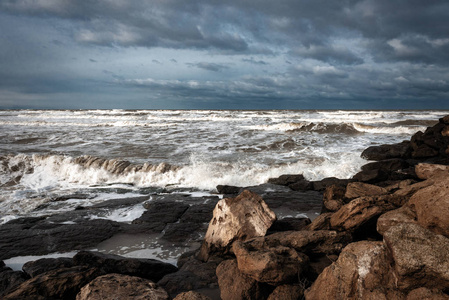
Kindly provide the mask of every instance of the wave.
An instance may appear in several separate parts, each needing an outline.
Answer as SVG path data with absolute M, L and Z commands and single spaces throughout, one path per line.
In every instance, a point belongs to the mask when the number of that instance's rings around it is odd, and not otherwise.
M 339 123 L 327 123 L 321 122 L 317 123 L 311 122 L 291 122 L 289 123 L 280 123 L 272 125 L 266 125 L 248 126 L 247 128 L 255 130 L 277 131 L 292 132 L 312 132 L 322 134 L 345 134 L 350 135 L 362 133 L 373 133 L 397 135 L 414 134 L 415 132 L 425 130 L 427 126 L 423 126 L 415 124 L 412 126 L 396 126 L 383 123 L 384 124 L 365 124 L 352 122 L 348 123 L 343 122 Z M 418 123 L 419 124 L 427 124 L 426 122 Z

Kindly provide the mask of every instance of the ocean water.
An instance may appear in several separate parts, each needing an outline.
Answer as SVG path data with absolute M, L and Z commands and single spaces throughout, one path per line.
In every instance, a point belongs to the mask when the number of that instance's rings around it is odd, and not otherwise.
M 440 117 L 447 115 L 447 111 L 277 111 L 135 110 L 2 110 L 0 114 L 0 224 L 20 216 L 29 216 L 53 212 L 36 208 L 59 197 L 69 197 L 64 206 L 50 208 L 54 212 L 73 209 L 82 202 L 84 206 L 115 198 L 130 197 L 169 190 L 201 194 L 214 193 L 218 184 L 244 186 L 256 185 L 283 174 L 303 174 L 310 181 L 332 176 L 349 179 L 367 162 L 360 157 L 361 152 L 369 146 L 387 143 L 396 143 L 409 138 L 413 133 L 435 124 Z M 143 213 L 141 208 L 132 207 L 107 217 L 128 223 Z M 71 199 L 70 195 L 84 195 Z

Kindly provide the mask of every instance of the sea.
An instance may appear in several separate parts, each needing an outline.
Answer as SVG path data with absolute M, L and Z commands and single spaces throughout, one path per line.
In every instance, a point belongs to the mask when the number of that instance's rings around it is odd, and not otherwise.
M 359 111 L 337 110 L 155 110 L 116 110 L 0 110 L 0 224 L 24 216 L 35 216 L 73 209 L 83 201 L 84 206 L 116 198 L 132 197 L 167 191 L 189 193 L 193 195 L 216 194 L 216 185 L 252 186 L 264 183 L 270 178 L 286 174 L 303 174 L 307 180 L 319 180 L 327 177 L 350 178 L 368 161 L 361 158 L 361 152 L 369 146 L 399 142 L 410 139 L 411 135 L 437 123 L 439 118 L 448 115 L 449 111 Z M 117 221 L 129 222 L 143 214 L 143 209 L 129 208 L 108 217 Z M 83 194 L 83 199 L 68 199 L 65 206 L 42 208 L 42 205 L 57 198 L 77 194 Z

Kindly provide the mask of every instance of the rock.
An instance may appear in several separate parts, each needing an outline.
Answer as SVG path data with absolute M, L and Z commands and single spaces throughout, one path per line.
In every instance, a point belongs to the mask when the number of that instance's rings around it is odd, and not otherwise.
M 250 277 L 259 282 L 264 282 L 273 285 L 296 282 L 301 274 L 307 266 L 308 258 L 306 255 L 297 252 L 293 249 L 288 247 L 282 246 L 254 248 L 250 242 L 246 243 L 239 241 L 233 242 L 233 251 L 237 259 L 238 267 L 241 273 Z
M 387 212 L 380 216 L 377 222 L 377 231 L 382 235 L 391 227 L 399 224 L 406 223 L 416 223 L 416 214 L 409 206 L 405 205 L 397 209 Z
M 389 159 L 377 161 L 366 164 L 361 167 L 362 171 L 379 170 L 381 170 L 389 172 L 400 170 L 407 168 L 409 165 L 406 160 L 397 158 L 392 158 L 394 159 Z
M 183 262 L 180 264 L 178 260 L 180 267 L 179 272 L 172 273 L 165 276 L 157 283 L 166 290 L 172 296 L 179 294 L 179 293 L 193 290 L 206 289 L 213 289 L 218 288 L 218 280 L 216 274 L 216 268 L 223 259 L 223 258 L 213 256 L 209 258 L 208 262 L 202 262 L 195 258 L 194 254 L 187 258 L 183 258 Z
M 389 258 L 385 247 L 382 242 L 374 242 L 363 241 L 355 243 L 349 244 L 341 253 L 338 260 L 324 270 L 312 285 L 305 293 L 305 300 L 319 299 L 401 299 L 394 296 L 398 294 L 391 286 L 392 278 L 389 269 Z
M 7 294 L 14 288 L 22 283 L 28 279 L 28 278 L 25 273 L 24 273 L 20 271 L 14 271 L 10 268 L 9 267 L 1 266 L 3 264 L 0 264 L 0 297 Z
M 97 300 L 110 299 L 114 296 L 114 299 L 129 299 L 142 300 L 146 299 L 163 300 L 169 300 L 170 298 L 167 292 L 150 280 L 137 277 L 119 274 L 109 274 L 98 277 L 83 287 L 76 297 L 76 300 Z
M 437 150 L 425 144 L 421 144 L 423 145 L 419 145 L 412 153 L 412 157 L 415 158 L 425 158 L 437 156 L 439 153 Z
M 162 238 L 167 241 L 172 242 L 176 246 L 184 246 L 186 243 L 194 241 L 201 242 L 205 232 L 206 232 L 207 226 L 206 224 L 187 222 L 181 222 L 179 223 L 175 223 L 167 224 L 164 230 Z
M 243 275 L 238 269 L 236 260 L 225 260 L 217 267 L 216 271 L 220 288 L 220 295 L 222 300 L 231 300 L 250 299 L 259 300 L 266 299 L 266 297 L 272 290 L 272 288 L 265 284 L 256 281 L 248 276 Z
M 264 236 L 266 232 L 271 226 L 276 219 L 275 215 L 266 204 L 260 196 L 245 189 L 240 195 L 235 198 L 226 198 L 219 201 L 216 206 L 213 212 L 213 218 L 210 223 L 199 254 L 200 260 L 207 261 L 210 253 L 217 252 L 227 252 L 233 241 L 241 239 L 244 240 L 258 236 Z
M 419 163 L 419 164 L 415 166 L 415 171 L 419 179 L 428 179 L 433 177 L 442 176 L 449 176 L 449 166 L 445 165 L 431 164 L 423 163 Z
M 100 269 L 105 273 L 115 273 L 133 276 L 136 276 L 156 281 L 160 280 L 164 275 L 178 271 L 177 267 L 167 263 L 152 259 L 128 258 L 116 255 L 99 253 L 100 252 L 81 251 L 74 256 L 73 260 L 76 265 L 86 265 Z
M 280 177 L 276 178 L 269 178 L 268 183 L 290 187 L 292 190 L 299 191 L 308 190 L 312 188 L 312 184 L 308 181 L 306 180 L 302 174 L 293 175 L 289 174 L 285 174 L 287 175 L 281 175 Z
M 323 212 L 334 212 L 340 209 L 345 203 L 345 196 L 346 188 L 342 186 L 336 185 L 332 185 L 327 187 L 323 195 Z
M 311 219 L 320 213 L 322 206 L 323 193 L 311 190 L 307 191 L 294 191 L 287 187 L 273 184 L 261 184 L 263 185 L 254 186 L 245 188 L 261 196 L 270 209 L 274 212 L 279 219 L 286 217 L 296 217 L 305 215 Z
M 449 237 L 449 177 L 444 177 L 428 187 L 422 189 L 415 193 L 410 199 L 408 205 L 416 212 L 417 222 L 424 227 L 429 229 L 436 233 Z
M 310 224 L 304 229 L 312 231 L 319 230 L 330 230 L 330 219 L 333 214 L 334 213 L 330 212 L 328 213 L 323 213 L 313 220 L 311 224 Z
M 388 179 L 388 173 L 382 170 L 378 169 L 374 170 L 367 170 L 361 171 L 353 176 L 352 179 L 358 181 L 363 182 L 374 183 L 384 181 Z
M 309 256 L 314 256 L 324 254 L 332 254 L 339 253 L 350 240 L 350 236 L 345 233 L 339 233 L 335 231 L 320 230 L 316 231 L 310 231 L 305 230 L 301 231 L 292 231 L 275 233 L 265 237 L 259 237 L 249 240 L 244 243 L 248 249 L 263 249 L 269 247 L 273 247 L 281 246 L 295 249 L 297 251 L 305 254 Z
M 313 186 L 313 189 L 316 191 L 323 191 L 328 187 L 332 185 L 342 186 L 343 187 L 347 185 L 347 184 L 352 181 L 349 179 L 341 179 L 334 177 L 327 177 L 329 178 L 325 178 L 319 181 L 314 181 L 312 182 Z
M 2 300 L 25 299 L 37 299 L 41 300 L 50 299 L 75 299 L 75 297 L 82 287 L 98 276 L 103 275 L 98 269 L 84 266 L 74 266 L 76 267 L 57 269 L 41 274 L 26 281 L 16 287 L 8 294 Z
M 173 300 L 211 300 L 210 298 L 200 293 L 193 291 L 187 291 L 189 292 L 184 292 L 182 293 L 177 295 Z
M 72 258 L 66 258 L 63 257 L 59 258 L 44 258 L 34 261 L 29 261 L 23 265 L 22 270 L 31 277 L 33 277 L 51 270 L 63 268 L 69 268 L 75 265 L 74 264 Z
M 304 294 L 304 287 L 299 285 L 283 285 L 276 287 L 274 290 L 267 299 L 268 300 L 293 300 L 302 299 Z
M 445 294 L 440 290 L 431 290 L 427 288 L 423 287 L 422 287 L 411 291 L 407 296 L 406 300 L 447 300 L 449 299 L 449 295 Z
M 449 125 L 449 115 L 448 115 L 444 117 L 439 119 L 439 122 L 445 124 Z
M 368 160 L 372 160 L 379 161 L 394 158 L 406 158 L 411 151 L 410 147 L 410 143 L 407 141 L 403 141 L 405 142 L 395 144 L 387 145 L 373 146 L 369 147 L 362 152 L 361 157 Z
M 352 182 L 354 183 L 349 183 L 346 188 L 346 191 L 344 196 L 349 199 L 351 199 L 368 196 L 374 196 L 383 195 L 387 194 L 387 190 L 381 187 L 375 185 L 359 182 Z
M 434 288 L 445 287 L 449 286 L 449 239 L 424 228 L 417 224 L 409 223 L 402 223 L 395 226 L 391 226 L 383 235 L 385 243 L 394 261 L 394 271 L 398 288 L 406 291 L 421 287 Z
M 292 230 L 297 231 L 305 229 L 311 222 L 309 218 L 301 217 L 303 218 L 296 218 L 289 217 L 278 220 L 276 220 L 268 230 L 267 233 L 268 234 L 275 232 L 287 231 L 291 231 Z
M 219 194 L 238 194 L 240 191 L 241 187 L 225 185 L 217 185 L 216 189 Z
M 357 230 L 362 231 L 366 231 L 367 234 L 371 234 L 375 229 L 375 222 L 377 221 L 377 217 L 387 211 L 395 209 L 400 205 L 394 205 L 395 197 L 390 195 L 386 195 L 382 196 L 362 197 L 353 200 L 344 206 L 338 211 L 333 214 L 330 219 L 331 229 L 344 230 L 353 232 Z M 369 226 L 369 227 L 363 226 L 365 225 Z
M 174 200 L 164 199 L 159 200 L 155 200 L 151 201 L 146 205 L 147 209 L 139 218 L 136 219 L 131 223 L 136 224 L 149 223 L 152 232 L 162 232 L 168 223 L 173 223 L 177 222 L 190 206 L 188 203 L 182 202 L 178 202 Z
M 395 197 L 396 196 L 405 197 L 410 197 L 419 190 L 429 186 L 433 184 L 435 182 L 434 181 L 430 179 L 428 180 L 416 183 L 403 187 L 400 189 L 394 192 Z
M 56 252 L 64 252 L 83 249 L 96 246 L 102 241 L 111 237 L 120 230 L 119 224 L 112 221 L 100 219 L 95 219 L 91 220 L 85 219 L 81 223 L 73 224 L 52 223 L 43 216 L 38 218 L 26 218 L 16 219 L 0 226 L 0 239 L 2 242 L 0 249 L 0 259 L 5 259 L 16 256 L 37 255 L 41 255 Z

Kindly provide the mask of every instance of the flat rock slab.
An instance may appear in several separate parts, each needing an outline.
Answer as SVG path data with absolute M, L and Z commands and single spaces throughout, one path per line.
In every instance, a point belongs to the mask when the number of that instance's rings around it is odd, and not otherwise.
M 89 220 L 85 219 L 82 223 L 76 224 L 57 224 L 50 222 L 44 217 L 40 218 L 27 218 L 17 219 L 0 226 L 0 259 L 5 259 L 17 256 L 36 255 L 41 255 L 56 252 L 67 252 L 67 251 L 84 249 L 95 246 L 102 241 L 111 237 L 119 231 L 120 227 L 118 223 L 112 221 L 99 219 Z

